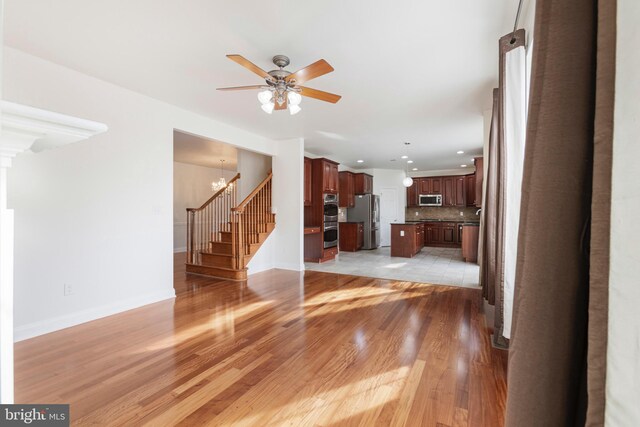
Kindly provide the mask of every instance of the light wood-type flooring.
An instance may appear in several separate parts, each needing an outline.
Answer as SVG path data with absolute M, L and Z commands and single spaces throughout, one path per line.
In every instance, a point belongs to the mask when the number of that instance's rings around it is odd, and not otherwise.
M 77 425 L 222 426 L 434 426 L 441 427 L 482 426 L 493 427 L 502 426 L 506 391 L 506 352 L 491 348 L 482 309 L 480 290 L 316 272 L 273 270 L 255 275 L 243 283 L 216 280 L 198 276 L 186 276 L 178 254 L 175 277 L 177 299 L 168 300 L 22 342 L 16 344 L 16 403 L 70 403 L 72 422 Z

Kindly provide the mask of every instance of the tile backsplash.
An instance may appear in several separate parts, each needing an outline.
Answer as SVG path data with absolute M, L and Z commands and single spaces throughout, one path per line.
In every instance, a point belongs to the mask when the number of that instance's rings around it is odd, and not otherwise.
M 405 221 L 416 220 L 431 219 L 454 220 L 461 220 L 463 219 L 469 221 L 479 220 L 480 216 L 475 214 L 478 208 L 474 207 L 415 207 L 405 209 Z

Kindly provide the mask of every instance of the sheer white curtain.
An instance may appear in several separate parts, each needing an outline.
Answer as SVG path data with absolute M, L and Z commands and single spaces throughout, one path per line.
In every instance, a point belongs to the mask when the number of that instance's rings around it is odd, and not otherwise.
M 505 53 L 505 86 L 503 91 L 504 121 L 503 125 L 504 133 L 504 147 L 506 151 L 505 177 L 506 185 L 505 203 L 504 256 L 504 321 L 502 334 L 506 338 L 510 338 L 511 330 L 515 283 L 521 196 L 526 128 L 527 92 L 527 58 L 525 46 L 520 46 Z

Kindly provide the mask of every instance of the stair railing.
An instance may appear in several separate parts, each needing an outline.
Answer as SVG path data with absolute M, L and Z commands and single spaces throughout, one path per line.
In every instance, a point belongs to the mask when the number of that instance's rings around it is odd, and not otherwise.
M 247 256 L 251 255 L 251 245 L 259 243 L 259 233 L 267 231 L 266 224 L 273 221 L 272 206 L 272 172 L 270 171 L 265 179 L 236 207 L 232 209 L 232 214 L 231 221 L 233 233 L 232 234 L 234 261 L 235 268 L 240 269 L 245 267 L 245 260 Z
M 218 191 L 199 208 L 187 208 L 187 263 L 201 265 L 201 253 L 210 248 L 210 242 L 219 240 L 220 232 L 229 231 L 232 216 L 231 209 L 237 204 L 237 182 L 240 178 L 239 172 L 235 177 L 230 180 L 227 185 Z

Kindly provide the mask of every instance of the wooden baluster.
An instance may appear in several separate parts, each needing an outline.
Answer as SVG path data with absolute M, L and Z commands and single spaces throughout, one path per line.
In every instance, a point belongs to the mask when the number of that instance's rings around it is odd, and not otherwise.
M 194 212 L 187 208 L 187 262 L 193 263 L 193 220 L 192 217 Z

